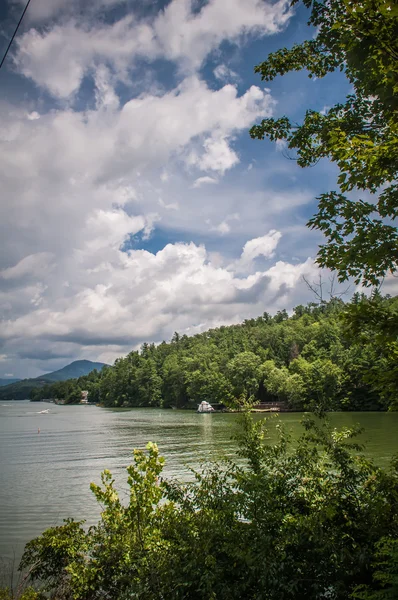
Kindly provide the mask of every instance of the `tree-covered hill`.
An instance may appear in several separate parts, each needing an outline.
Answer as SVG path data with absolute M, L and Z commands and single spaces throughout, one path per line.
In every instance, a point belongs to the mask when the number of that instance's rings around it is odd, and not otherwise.
M 0 378 L 0 387 L 1 387 L 15 383 L 19 381 L 20 381 L 20 379 L 14 378 Z
M 383 318 L 390 328 L 398 319 L 398 298 L 375 296 L 371 299 L 356 294 L 349 304 L 337 299 L 322 303 L 297 306 L 290 317 L 284 309 L 273 316 L 267 313 L 237 325 L 224 326 L 190 337 L 176 333 L 169 343 L 163 342 L 157 346 L 145 342 L 139 351 L 134 351 L 116 361 L 113 367 L 106 367 L 100 372 L 94 371 L 90 375 L 32 390 L 32 399 L 55 397 L 71 402 L 79 400 L 81 390 L 88 389 L 90 401 L 112 407 L 133 406 L 150 406 L 192 408 L 204 400 L 233 407 L 246 402 L 283 401 L 294 409 L 361 410 L 382 410 L 394 408 L 397 399 L 396 332 L 393 340 L 383 335 Z M 372 325 L 366 315 L 367 310 L 379 316 Z M 360 318 L 366 318 L 362 328 Z
M 40 389 L 47 385 L 57 381 L 64 381 L 70 379 L 75 379 L 82 376 L 87 375 L 96 369 L 100 371 L 105 365 L 104 363 L 94 362 L 87 360 L 79 360 L 73 362 L 59 370 L 45 374 L 36 378 L 32 378 L 20 380 L 15 380 L 15 382 L 3 386 L 0 390 L 0 400 L 7 400 L 12 399 L 19 400 L 29 398 L 32 390 Z
M 68 379 L 77 378 L 87 375 L 95 369 L 99 371 L 105 366 L 108 366 L 104 363 L 100 362 L 94 362 L 87 360 L 77 360 L 67 365 L 61 369 L 44 375 L 39 379 L 44 379 L 47 381 L 63 381 Z

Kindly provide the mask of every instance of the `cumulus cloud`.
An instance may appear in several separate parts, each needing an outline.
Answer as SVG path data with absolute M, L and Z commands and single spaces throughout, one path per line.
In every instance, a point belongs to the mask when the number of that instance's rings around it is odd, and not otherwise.
M 267 269 L 247 275 L 242 273 L 241 265 L 225 266 L 202 246 L 192 243 L 176 243 L 167 245 L 156 253 L 140 250 L 121 251 L 119 244 L 132 225 L 118 212 L 114 215 L 99 213 L 89 222 L 101 239 L 110 241 L 105 253 L 99 248 L 93 253 L 89 243 L 76 254 L 72 252 L 59 258 L 57 272 L 42 274 L 40 286 L 37 291 L 40 301 L 33 302 L 33 289 L 28 290 L 24 300 L 19 299 L 19 312 L 13 311 L 2 321 L 0 335 L 6 369 L 14 351 L 18 353 L 23 346 L 25 360 L 55 360 L 59 355 L 65 363 L 66 357 L 79 356 L 111 360 L 148 340 L 159 341 L 170 338 L 174 330 L 186 333 L 225 323 L 233 323 L 262 312 L 265 305 L 270 311 L 293 304 L 296 299 L 302 276 L 313 277 L 317 269 L 311 259 L 295 264 L 279 261 Z M 245 243 L 242 252 L 245 262 L 261 254 L 271 257 L 279 237 L 277 232 L 270 232 L 263 240 L 253 239 Z M 1 306 L 18 304 L 18 292 L 11 289 L 0 296 Z M 115 223 L 115 230 L 109 240 L 109 222 Z M 48 349 L 46 356 L 35 354 L 37 348 Z M 15 273 L 26 260 L 5 272 Z M 136 219 L 133 226 L 136 230 L 141 223 Z
M 204 151 L 200 156 L 193 152 L 188 159 L 188 164 L 195 166 L 204 171 L 215 171 L 221 174 L 234 166 L 240 161 L 235 151 L 231 149 L 225 136 L 215 135 L 204 140 L 203 145 Z
M 119 77 L 123 78 L 132 57 L 139 56 L 155 57 L 152 41 L 153 31 L 146 25 L 137 23 L 133 16 L 129 15 L 113 24 L 80 25 L 74 19 L 64 24 L 57 24 L 48 30 L 43 31 L 32 28 L 17 40 L 18 50 L 14 58 L 16 67 L 21 73 L 49 91 L 55 97 L 66 98 L 78 90 L 85 75 L 101 64 L 109 64 Z
M 244 245 L 240 260 L 242 265 L 246 265 L 253 261 L 256 257 L 262 256 L 266 258 L 269 258 L 273 256 L 276 248 L 281 237 L 281 233 L 275 230 L 271 230 L 265 235 L 261 237 L 250 240 Z
M 141 216 L 129 216 L 122 209 L 109 211 L 97 210 L 88 219 L 86 227 L 86 238 L 85 250 L 91 253 L 97 253 L 101 248 L 110 249 L 118 249 L 128 235 L 132 235 L 145 228 L 146 224 L 145 219 Z
M 41 340 L 45 343 L 71 343 L 97 346 L 107 344 L 130 347 L 147 339 L 157 339 L 168 338 L 175 329 L 184 332 L 196 322 L 208 326 L 220 321 L 233 322 L 250 305 L 259 311 L 259 303 L 263 303 L 268 296 L 273 298 L 283 285 L 284 297 L 291 292 L 303 273 L 314 273 L 314 264 L 309 260 L 303 264 L 295 265 L 280 262 L 265 271 L 242 277 L 231 269 L 212 264 L 210 256 L 204 247 L 193 244 L 176 243 L 167 245 L 155 254 L 142 250 L 132 250 L 126 253 L 114 248 L 108 254 L 108 260 L 101 262 L 101 256 L 96 253 L 97 265 L 93 270 L 93 254 L 83 252 L 73 268 L 78 271 L 67 296 L 59 289 L 57 279 L 47 278 L 50 292 L 45 295 L 41 305 L 15 318 L 3 320 L 0 337 L 5 342 L 11 342 L 23 338 L 34 341 Z M 259 246 L 258 240 L 247 241 L 244 250 L 255 245 Z M 264 242 L 262 248 L 252 253 L 271 252 L 270 243 L 266 251 Z
M 172 158 L 185 162 L 185 156 L 200 144 L 199 139 L 208 139 L 208 133 L 216 128 L 227 136 L 246 128 L 257 116 L 270 114 L 272 103 L 270 95 L 253 87 L 239 97 L 234 86 L 227 85 L 219 90 L 212 90 L 196 77 L 185 81 L 175 89 L 160 96 L 146 95 L 129 101 L 121 107 L 102 106 L 92 111 L 53 110 L 37 120 L 26 120 L 25 111 L 0 105 L 1 122 L 0 131 L 0 175 L 8 201 L 7 206 L 2 203 L 0 228 L 4 245 L 12 245 L 14 255 L 19 252 L 10 233 L 10 223 L 24 231 L 24 241 L 30 248 L 29 255 L 42 246 L 42 229 L 46 230 L 46 251 L 51 251 L 56 246 L 73 246 L 81 236 L 87 219 L 96 211 L 138 202 L 140 189 L 141 199 L 150 193 L 142 182 L 141 170 L 150 170 Z M 60 227 L 68 234 L 60 235 Z M 174 198 L 168 205 L 177 204 Z M 192 120 L 192 112 L 198 115 Z M 205 169 L 206 164 L 197 167 Z
M 194 11 L 190 0 L 173 0 L 150 21 L 137 18 L 131 13 L 111 24 L 72 19 L 43 30 L 31 28 L 17 40 L 18 50 L 14 58 L 17 69 L 36 83 L 44 87 L 56 97 L 65 98 L 75 93 L 81 86 L 84 76 L 101 64 L 109 65 L 119 79 L 125 80 L 128 68 L 141 58 L 151 62 L 160 58 L 179 63 L 185 72 L 192 72 L 199 68 L 207 56 L 225 40 L 237 43 L 245 35 L 251 33 L 255 35 L 271 35 L 284 27 L 291 15 L 288 1 L 266 2 L 262 0 L 231 0 L 227 3 L 223 0 L 209 0 L 198 13 Z M 64 1 L 40 0 L 36 15 L 53 15 L 57 4 L 64 6 Z

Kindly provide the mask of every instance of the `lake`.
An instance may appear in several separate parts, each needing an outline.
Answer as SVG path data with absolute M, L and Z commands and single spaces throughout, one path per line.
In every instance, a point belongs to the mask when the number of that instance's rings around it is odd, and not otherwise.
M 22 402 L 2 402 L 0 406 L 0 557 L 20 558 L 25 543 L 48 527 L 61 523 L 63 518 L 70 517 L 87 520 L 90 525 L 97 521 L 99 510 L 89 489 L 90 481 L 98 482 L 101 471 L 106 468 L 112 470 L 122 495 L 127 492 L 124 469 L 131 461 L 132 448 L 143 448 L 148 441 L 157 442 L 162 453 L 166 458 L 165 474 L 186 480 L 189 476 L 187 465 L 197 467 L 201 460 L 233 454 L 236 444 L 231 438 L 237 432 L 240 416 L 236 414 L 197 414 L 193 412 L 153 409 L 111 410 L 90 406 L 57 406 L 53 404 Z M 334 426 L 352 426 L 358 423 L 366 429 L 360 440 L 366 444 L 366 453 L 382 466 L 386 466 L 391 456 L 398 452 L 398 439 L 397 435 L 398 413 L 332 413 L 330 418 Z M 283 413 L 278 418 L 285 423 L 295 438 L 300 434 L 301 413 Z M 38 414 L 48 408 L 49 414 Z

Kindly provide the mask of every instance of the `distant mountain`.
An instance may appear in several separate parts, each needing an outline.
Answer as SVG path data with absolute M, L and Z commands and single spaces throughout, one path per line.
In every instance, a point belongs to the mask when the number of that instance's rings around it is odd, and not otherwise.
M 0 377 L 0 387 L 6 386 L 17 382 L 21 380 L 20 379 L 14 378 L 7 378 L 1 379 Z
M 88 374 L 96 368 L 99 372 L 105 366 L 109 366 L 104 363 L 94 362 L 87 360 L 79 360 L 73 362 L 59 370 L 45 374 L 36 378 L 30 379 L 19 380 L 14 383 L 6 384 L 0 388 L 0 400 L 7 400 L 11 399 L 20 400 L 29 398 L 30 391 L 35 388 L 43 386 L 47 384 L 70 379 L 74 379 Z
M 87 360 L 79 360 L 73 362 L 59 370 L 45 374 L 35 379 L 44 379 L 47 381 L 55 382 L 56 381 L 63 381 L 68 379 L 72 379 L 87 375 L 96 368 L 100 372 L 104 366 L 108 366 L 104 363 L 94 362 Z

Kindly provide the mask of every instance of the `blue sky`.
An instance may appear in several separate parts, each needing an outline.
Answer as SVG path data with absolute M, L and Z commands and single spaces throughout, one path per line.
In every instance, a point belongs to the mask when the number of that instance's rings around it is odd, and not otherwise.
M 306 25 L 307 11 L 300 5 L 293 10 L 285 0 L 216 0 L 202 1 L 99 0 L 92 6 L 82 0 L 33 0 L 0 78 L 0 176 L 2 184 L 0 227 L 2 250 L 0 261 L 0 377 L 37 376 L 80 358 L 110 362 L 146 341 L 169 339 L 175 330 L 188 334 L 313 300 L 302 279 L 319 276 L 313 261 L 322 238 L 304 226 L 315 210 L 317 194 L 336 187 L 336 169 L 326 161 L 303 171 L 276 144 L 250 140 L 249 127 L 266 116 L 286 114 L 299 122 L 307 108 L 321 110 L 344 98 L 350 88 L 339 73 L 314 82 L 303 73 L 294 73 L 265 84 L 252 69 L 272 51 L 315 35 Z M 24 4 L 19 0 L 2 1 L 0 46 L 4 49 Z

